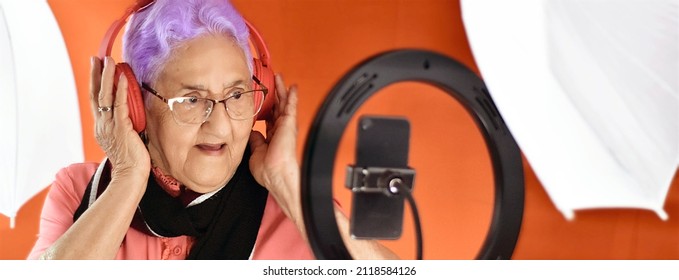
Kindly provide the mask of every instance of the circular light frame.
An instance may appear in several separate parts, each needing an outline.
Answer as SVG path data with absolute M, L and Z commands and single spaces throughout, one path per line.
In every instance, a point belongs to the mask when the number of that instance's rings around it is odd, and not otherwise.
M 304 148 L 301 176 L 302 209 L 308 240 L 317 259 L 352 259 L 340 235 L 334 213 L 332 191 L 333 167 L 339 142 L 348 123 L 358 108 L 370 97 L 384 87 L 397 82 L 412 81 L 426 83 L 437 87 L 454 97 L 472 116 L 483 135 L 491 158 L 495 184 L 494 208 L 490 227 L 477 259 L 511 259 L 522 224 L 524 201 L 524 178 L 521 153 L 519 148 L 493 102 L 483 80 L 462 64 L 446 56 L 426 50 L 396 50 L 378 54 L 360 63 L 345 75 L 331 91 L 317 113 L 310 129 Z

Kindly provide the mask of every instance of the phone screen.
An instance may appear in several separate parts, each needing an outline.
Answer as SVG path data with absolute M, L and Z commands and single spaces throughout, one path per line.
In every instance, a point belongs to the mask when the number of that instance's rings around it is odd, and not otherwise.
M 359 120 L 356 150 L 356 167 L 408 168 L 408 163 L 410 128 L 409 122 L 404 118 L 392 117 L 362 116 Z M 359 239 L 399 239 L 402 232 L 404 205 L 404 195 L 393 195 L 383 192 L 369 192 L 353 191 L 350 229 L 352 237 Z

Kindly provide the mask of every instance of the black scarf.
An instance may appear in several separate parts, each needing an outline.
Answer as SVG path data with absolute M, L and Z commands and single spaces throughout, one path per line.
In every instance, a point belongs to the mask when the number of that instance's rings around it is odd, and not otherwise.
M 254 246 L 267 200 L 268 191 L 256 182 L 249 169 L 249 149 L 246 148 L 245 154 L 235 173 L 226 186 L 202 203 L 186 208 L 182 202 L 181 197 L 173 198 L 155 181 L 155 176 L 151 172 L 146 190 L 139 204 L 131 225 L 134 228 L 152 236 L 174 237 L 184 235 L 192 236 L 196 239 L 186 259 L 248 259 Z M 88 207 L 88 202 L 92 187 L 93 177 L 89 182 L 80 205 L 74 214 L 74 223 Z M 101 175 L 100 186 L 97 190 L 97 197 L 102 193 L 110 180 L 110 166 L 106 167 Z

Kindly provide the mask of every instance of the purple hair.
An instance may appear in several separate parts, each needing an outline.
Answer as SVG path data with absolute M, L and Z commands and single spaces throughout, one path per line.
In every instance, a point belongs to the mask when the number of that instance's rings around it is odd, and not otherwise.
M 249 44 L 249 31 L 242 16 L 227 0 L 157 0 L 153 5 L 133 15 L 123 38 L 123 58 L 131 67 L 139 82 L 153 83 L 157 79 L 161 69 L 175 47 L 181 43 L 198 37 L 205 34 L 222 34 L 232 37 L 245 53 L 250 73 L 252 73 L 252 57 Z

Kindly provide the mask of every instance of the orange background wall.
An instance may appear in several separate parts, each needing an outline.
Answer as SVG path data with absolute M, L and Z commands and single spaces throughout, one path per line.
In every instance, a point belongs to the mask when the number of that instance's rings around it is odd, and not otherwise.
M 318 107 L 339 78 L 359 61 L 383 51 L 401 48 L 416 48 L 437 51 L 456 59 L 478 73 L 463 28 L 458 1 L 434 0 L 304 1 L 300 0 L 264 1 L 234 0 L 234 4 L 263 35 L 270 49 L 275 70 L 283 74 L 287 82 L 298 84 L 300 92 L 299 119 L 300 130 L 298 148 L 300 157 L 309 126 Z M 489 224 L 492 206 L 493 182 L 489 158 L 482 137 L 472 120 L 458 103 L 439 90 L 427 85 L 415 83 L 399 83 L 386 88 L 367 102 L 358 113 L 406 116 L 411 122 L 411 143 L 410 164 L 418 171 L 415 193 L 423 223 L 425 259 L 473 259 L 482 243 Z M 679 259 L 679 180 L 674 180 L 664 208 L 671 218 L 663 222 L 649 211 L 618 209 L 578 211 L 574 221 L 566 221 L 552 204 L 528 163 L 524 160 L 526 184 L 526 198 L 523 224 L 513 259 Z M 93 137 L 93 124 L 87 103 L 89 63 L 88 57 L 96 53 L 100 39 L 106 28 L 132 0 L 73 1 L 69 0 L 49 0 L 50 4 L 60 26 L 70 55 L 81 104 L 85 158 L 89 161 L 99 161 L 103 156 Z M 0 215 L 0 259 L 24 259 L 36 239 L 39 215 L 46 191 L 42 191 L 18 212 L 16 228 L 9 230 L 9 219 Z M 334 194 L 350 212 L 350 193 L 342 187 L 344 166 L 353 162 L 355 119 L 345 133 L 336 162 Z M 414 238 L 411 216 L 406 211 L 404 233 L 400 241 L 383 242 L 404 258 L 414 258 Z

